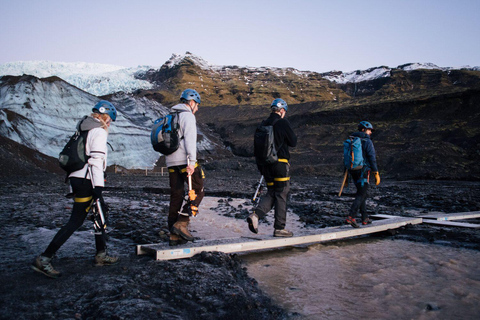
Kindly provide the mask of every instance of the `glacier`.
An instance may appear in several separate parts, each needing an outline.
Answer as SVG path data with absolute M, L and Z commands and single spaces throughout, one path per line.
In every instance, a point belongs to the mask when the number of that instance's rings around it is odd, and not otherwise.
M 70 137 L 74 133 L 76 124 L 83 116 L 91 113 L 91 109 L 101 99 L 60 80 L 54 81 L 43 81 L 37 78 L 29 76 L 24 76 L 18 82 L 8 83 L 9 79 L 3 76 L 0 81 L 0 134 L 10 139 L 49 156 L 57 158 L 59 153 Z M 125 95 L 112 100 L 118 111 L 117 121 L 111 125 L 108 139 L 114 150 L 109 152 L 108 165 L 117 165 L 130 169 L 152 169 L 160 155 L 152 149 L 150 142 L 150 132 L 151 124 L 157 117 L 168 112 L 167 108 L 159 104 L 140 100 L 138 103 Z M 136 105 L 136 110 L 131 109 L 131 105 Z
M 154 87 L 150 82 L 135 78 L 149 70 L 157 68 L 152 66 L 140 66 L 133 68 L 104 64 L 79 62 L 61 62 L 39 61 L 19 61 L 0 65 L 0 76 L 7 75 L 17 76 L 26 75 L 32 75 L 41 78 L 56 76 L 79 88 L 93 95 L 100 96 L 106 95 L 118 92 L 124 92 L 129 93 L 139 89 L 150 89 Z

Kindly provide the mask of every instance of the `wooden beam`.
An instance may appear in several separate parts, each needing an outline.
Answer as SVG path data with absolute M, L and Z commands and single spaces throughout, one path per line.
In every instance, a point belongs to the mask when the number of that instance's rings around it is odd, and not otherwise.
M 432 212 L 431 214 L 419 216 L 426 219 L 443 220 L 445 221 L 450 220 L 460 220 L 478 218 L 480 217 L 480 211 L 473 211 L 471 212 L 452 213 L 448 214 L 441 212 Z
M 383 214 L 375 214 L 370 216 L 371 217 L 381 219 L 388 219 L 395 218 L 399 217 L 399 216 Z
M 438 225 L 442 226 L 455 227 L 459 227 L 472 228 L 476 229 L 480 228 L 480 224 L 475 224 L 459 222 L 448 221 L 429 219 L 425 219 L 424 218 L 423 223 L 428 224 Z
M 342 239 L 394 229 L 410 224 L 419 224 L 423 222 L 421 218 L 396 217 L 385 220 L 374 221 L 372 224 L 358 228 L 354 228 L 347 226 L 324 228 L 301 233 L 293 237 L 287 238 L 278 238 L 271 236 L 257 236 L 237 238 L 199 241 L 175 247 L 169 247 L 166 243 L 156 244 L 137 245 L 136 250 L 137 255 L 153 255 L 156 260 L 169 260 L 187 258 L 204 251 L 214 251 L 228 253 L 254 251 L 286 247 L 297 245 L 309 244 L 326 241 Z

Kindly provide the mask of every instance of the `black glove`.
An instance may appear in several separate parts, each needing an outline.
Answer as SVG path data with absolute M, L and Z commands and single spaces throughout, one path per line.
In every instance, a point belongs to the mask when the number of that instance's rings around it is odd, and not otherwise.
M 99 186 L 95 186 L 97 187 L 94 187 L 92 192 L 93 196 L 93 200 L 97 200 L 98 199 L 103 206 L 105 202 L 104 201 L 102 193 L 104 188 Z

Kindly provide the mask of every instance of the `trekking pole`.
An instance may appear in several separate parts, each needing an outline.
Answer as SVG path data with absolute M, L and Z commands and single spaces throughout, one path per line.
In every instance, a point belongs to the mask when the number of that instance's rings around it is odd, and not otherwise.
M 187 172 L 188 178 L 188 198 L 189 208 L 188 206 L 189 215 L 194 217 L 197 215 L 198 211 L 198 207 L 195 205 L 193 203 L 197 196 L 192 186 L 192 175 L 188 175 L 188 173 Z M 187 168 L 190 164 L 190 161 L 188 155 L 187 158 Z
M 264 177 L 263 175 L 262 175 L 256 189 L 256 191 L 252 199 L 253 204 L 256 204 L 258 202 L 258 198 L 257 197 L 260 192 L 261 192 L 262 184 Z
M 339 192 L 338 195 L 340 197 L 343 191 L 343 190 L 348 178 L 348 169 L 345 169 L 345 174 L 343 178 L 342 184 Z

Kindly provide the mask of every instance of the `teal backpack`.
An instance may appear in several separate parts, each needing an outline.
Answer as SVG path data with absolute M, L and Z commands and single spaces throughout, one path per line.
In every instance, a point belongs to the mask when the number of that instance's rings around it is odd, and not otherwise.
M 365 164 L 365 161 L 363 156 L 362 147 L 362 139 L 359 137 L 350 136 L 349 138 L 345 140 L 343 144 L 344 146 L 344 165 L 347 170 L 358 170 L 362 169 Z

